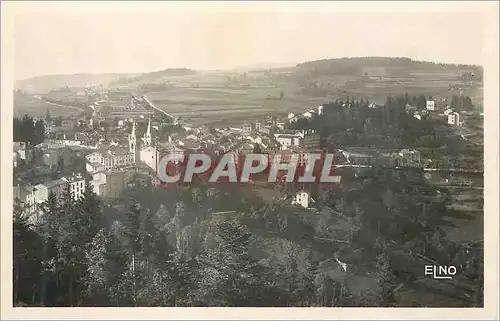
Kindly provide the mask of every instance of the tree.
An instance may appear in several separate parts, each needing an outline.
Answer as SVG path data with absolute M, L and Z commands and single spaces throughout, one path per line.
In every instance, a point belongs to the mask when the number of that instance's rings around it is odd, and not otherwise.
M 460 111 L 460 104 L 459 97 L 455 95 L 453 95 L 452 98 L 450 105 L 451 109 L 458 112 Z
M 405 92 L 404 97 L 405 104 L 411 104 L 411 100 L 409 95 L 408 92 Z
M 35 135 L 34 123 L 33 118 L 29 117 L 26 113 L 22 119 L 22 126 L 23 140 L 26 144 L 31 143 L 29 144 L 33 144 Z
M 48 303 L 53 303 L 57 294 L 53 292 L 58 291 L 59 283 L 59 277 L 58 273 L 60 264 L 57 258 L 57 245 L 61 228 L 62 214 L 61 216 L 60 205 L 55 194 L 51 191 L 48 196 L 47 201 L 42 204 L 42 218 L 40 226 L 41 243 L 41 258 L 42 270 L 40 274 L 40 305 L 44 306 Z M 54 290 L 51 292 L 51 296 L 47 297 L 47 289 L 52 280 L 55 284 Z
M 36 121 L 34 129 L 34 135 L 32 143 L 33 145 L 37 145 L 43 142 L 45 137 L 45 128 L 43 120 L 39 120 L 37 121 Z
M 470 111 L 474 110 L 474 106 L 470 97 L 469 96 L 465 96 L 464 98 L 463 96 L 463 109 L 469 111 Z
M 420 95 L 417 100 L 416 106 L 417 104 L 417 109 L 421 110 L 425 110 L 426 108 L 427 101 L 424 95 Z
M 139 205 L 137 201 L 133 200 L 128 211 L 127 216 L 125 228 L 125 234 L 126 232 L 128 250 L 130 251 L 133 256 L 139 253 L 141 248 L 140 229 L 141 222 L 140 219 L 141 213 Z
M 16 304 L 20 302 L 29 303 L 32 305 L 37 302 L 37 296 L 40 292 L 40 288 L 37 286 L 38 280 L 41 270 L 41 264 L 40 249 L 41 239 L 37 232 L 33 230 L 31 225 L 25 215 L 20 201 L 17 198 L 14 203 L 13 216 L 13 303 Z
M 112 285 L 110 281 L 112 277 L 111 272 L 108 267 L 111 262 L 110 262 L 108 253 L 110 253 L 111 235 L 101 229 L 95 235 L 85 251 L 85 254 L 87 266 L 84 278 L 84 297 L 87 303 L 92 305 L 105 306 L 111 303 L 109 299 L 111 297 L 110 289 Z
M 85 182 L 85 188 L 81 199 L 78 200 L 79 204 L 80 215 L 81 222 L 78 223 L 81 224 L 81 233 L 80 237 L 82 238 L 84 244 L 89 243 L 94 237 L 102 226 L 102 214 L 101 203 L 97 195 L 93 190 L 93 186 L 88 179 Z
M 200 256 L 200 262 L 202 266 L 198 283 L 197 300 L 209 306 L 260 306 L 269 304 L 269 298 L 265 296 L 268 286 L 265 276 L 267 271 L 250 255 L 249 250 L 251 239 L 251 234 L 245 228 L 235 221 L 223 221 L 216 224 L 214 244 L 206 243 L 205 247 Z
M 23 138 L 22 123 L 18 118 L 14 118 L 13 121 L 13 140 L 14 142 L 18 142 L 23 141 Z

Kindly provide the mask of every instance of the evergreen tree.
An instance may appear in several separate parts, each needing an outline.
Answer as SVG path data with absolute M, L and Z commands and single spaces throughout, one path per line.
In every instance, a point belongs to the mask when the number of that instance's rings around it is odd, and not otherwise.
M 137 201 L 133 200 L 128 211 L 126 224 L 125 231 L 127 239 L 127 245 L 130 252 L 134 255 L 139 254 L 141 247 L 141 237 L 140 233 L 141 217 L 140 219 L 141 213 L 139 205 Z
M 101 202 L 97 194 L 93 191 L 93 187 L 88 178 L 85 182 L 85 188 L 82 197 L 79 201 L 79 210 L 81 225 L 81 231 L 80 236 L 84 244 L 89 243 L 94 237 L 100 229 L 103 223 L 102 210 L 101 206 Z
M 417 100 L 417 104 L 416 102 L 417 107 L 419 110 L 423 110 L 426 109 L 426 108 L 427 101 L 424 95 L 420 95 Z
M 44 142 L 45 136 L 45 128 L 43 120 L 39 120 L 35 122 L 34 130 L 33 145 L 37 145 Z
M 34 142 L 35 133 L 34 124 L 33 118 L 29 117 L 26 113 L 22 119 L 22 141 L 26 143 L 27 144 L 33 144 Z
M 265 292 L 268 285 L 262 277 L 265 273 L 265 270 L 249 252 L 249 248 L 251 239 L 251 234 L 236 221 L 222 221 L 216 225 L 215 237 L 217 242 L 211 246 L 207 244 L 200 258 L 202 266 L 201 273 L 201 277 L 199 281 L 198 300 L 210 306 L 218 305 L 227 306 L 248 306 L 264 304 L 258 294 L 260 292 Z
M 41 271 L 41 259 L 40 255 L 41 251 L 41 238 L 32 228 L 28 220 L 24 214 L 24 210 L 19 200 L 17 198 L 14 203 L 13 216 L 13 303 L 16 304 L 20 302 L 34 305 L 37 301 L 40 289 L 37 285 L 39 276 Z
M 42 238 L 41 243 L 41 258 L 42 270 L 40 274 L 40 305 L 43 306 L 48 304 L 52 305 L 55 301 L 59 288 L 59 273 L 61 269 L 58 257 L 57 244 L 58 246 L 59 236 L 62 229 L 61 224 L 63 215 L 61 214 L 59 201 L 54 193 L 50 191 L 47 201 L 42 204 L 42 218 L 39 230 Z M 46 291 L 50 287 L 52 291 Z

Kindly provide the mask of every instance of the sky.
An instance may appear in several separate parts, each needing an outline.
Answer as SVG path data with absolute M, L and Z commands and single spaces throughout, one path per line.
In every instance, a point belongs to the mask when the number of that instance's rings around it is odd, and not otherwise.
M 487 25 L 483 17 L 489 3 L 450 2 L 446 3 L 395 2 L 377 3 L 356 1 L 348 3 L 336 2 L 212 2 L 170 2 L 162 3 L 142 2 L 62 2 L 20 3 L 15 9 L 13 30 L 15 79 L 21 79 L 49 74 L 146 72 L 171 68 L 188 68 L 201 70 L 224 69 L 267 63 L 294 63 L 327 58 L 362 56 L 401 56 L 427 61 L 481 64 Z

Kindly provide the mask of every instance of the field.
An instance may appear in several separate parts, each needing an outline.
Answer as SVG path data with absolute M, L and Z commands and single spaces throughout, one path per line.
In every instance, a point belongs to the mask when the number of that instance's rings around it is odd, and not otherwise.
M 464 70 L 455 70 L 451 72 L 432 72 L 408 73 L 403 77 L 364 77 L 349 75 L 318 76 L 309 78 L 306 84 L 299 84 L 294 79 L 293 71 L 276 73 L 268 72 L 251 72 L 247 74 L 238 74 L 206 73 L 168 79 L 170 87 L 160 91 L 144 93 L 158 107 L 192 124 L 236 124 L 246 120 L 267 115 L 285 115 L 290 112 L 303 112 L 333 100 L 349 97 L 368 99 L 373 102 L 384 103 L 387 96 L 407 93 L 411 96 L 424 94 L 438 99 L 451 97 L 459 94 L 458 88 L 462 88 L 464 94 L 470 96 L 475 104 L 482 104 L 482 83 L 466 83 L 458 78 Z
M 374 60 L 353 58 L 311 62 L 287 68 L 238 72 L 234 71 L 228 72 L 217 71 L 205 72 L 180 69 L 166 70 L 119 78 L 115 75 L 108 75 L 106 80 L 117 79 L 108 84 L 107 88 L 111 91 L 117 90 L 143 94 L 158 107 L 192 125 L 208 124 L 219 125 L 237 125 L 244 121 L 267 116 L 283 116 L 291 112 L 303 112 L 337 99 L 353 98 L 358 99 L 362 98 L 378 103 L 384 103 L 388 96 L 402 95 L 406 92 L 411 96 L 422 95 L 450 99 L 462 90 L 463 94 L 471 97 L 474 104 L 482 107 L 482 82 L 480 77 L 471 81 L 460 78 L 466 73 L 474 71 L 479 75 L 477 66 L 438 65 L 427 63 L 403 62 L 389 58 Z M 111 101 L 110 104 L 121 106 L 129 103 L 122 101 Z M 39 84 L 42 79 L 33 79 L 33 84 Z M 51 83 L 56 83 L 55 75 L 50 77 Z M 26 80 L 23 85 L 30 86 L 30 81 Z M 23 109 L 22 114 L 26 109 L 20 104 L 15 104 Z M 78 83 L 69 79 L 65 76 L 69 83 Z
M 46 113 L 49 109 L 52 116 L 65 116 L 77 114 L 81 113 L 80 109 L 63 106 L 46 102 L 35 98 L 31 96 L 19 94 L 15 94 L 13 103 L 14 107 L 13 111 L 14 117 L 21 117 L 26 114 L 30 115 L 32 117 L 43 117 Z
M 323 103 L 325 99 L 304 96 L 297 93 L 298 89 L 290 86 L 281 88 L 271 87 L 255 87 L 239 88 L 209 87 L 205 85 L 199 88 L 183 87 L 176 87 L 161 92 L 147 93 L 146 95 L 157 107 L 165 110 L 175 116 L 182 117 L 186 122 L 197 124 L 225 122 L 229 124 L 254 117 L 261 117 L 265 115 L 284 115 L 290 112 L 298 112 L 314 108 Z M 278 98 L 282 90 L 284 96 L 281 100 Z

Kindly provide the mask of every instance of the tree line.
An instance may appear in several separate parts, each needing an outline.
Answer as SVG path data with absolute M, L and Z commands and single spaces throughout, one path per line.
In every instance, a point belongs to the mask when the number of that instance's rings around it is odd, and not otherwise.
M 17 118 L 14 118 L 13 123 L 13 142 L 22 142 L 33 146 L 39 144 L 43 142 L 45 138 L 45 126 L 43 120 L 35 120 L 31 117 L 25 114 L 21 119 Z
M 356 100 L 352 96 L 344 100 L 336 100 L 323 106 L 323 114 L 314 116 L 310 119 L 300 119 L 288 126 L 293 129 L 315 129 L 321 136 L 324 144 L 334 147 L 351 146 L 373 147 L 394 149 L 424 147 L 435 148 L 446 145 L 450 148 L 454 147 L 459 148 L 464 143 L 454 139 L 449 135 L 451 131 L 442 120 L 436 120 L 423 112 L 421 120 L 415 118 L 412 111 L 407 109 L 408 105 L 414 106 L 419 110 L 426 110 L 426 99 L 424 95 L 410 97 L 407 93 L 396 97 L 388 96 L 384 105 L 369 109 L 370 104 L 369 100 L 360 99 Z

